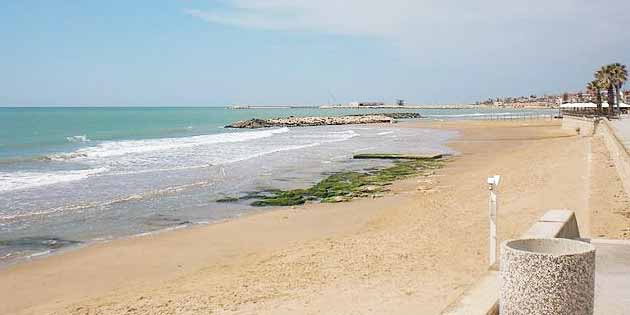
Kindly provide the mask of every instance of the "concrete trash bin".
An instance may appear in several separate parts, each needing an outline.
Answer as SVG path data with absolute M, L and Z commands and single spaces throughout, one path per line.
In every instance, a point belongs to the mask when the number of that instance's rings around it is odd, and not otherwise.
M 506 315 L 525 314 L 530 315 L 593 315 L 594 299 L 595 252 L 594 246 L 588 243 L 573 240 L 557 238 L 548 239 L 527 239 L 509 240 L 502 243 L 501 248 L 499 285 L 500 291 L 500 315 Z

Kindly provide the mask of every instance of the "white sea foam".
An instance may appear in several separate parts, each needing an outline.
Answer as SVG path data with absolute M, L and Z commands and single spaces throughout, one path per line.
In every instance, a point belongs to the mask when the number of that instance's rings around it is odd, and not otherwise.
M 111 206 L 116 204 L 146 199 L 176 193 L 191 188 L 208 186 L 212 184 L 210 181 L 201 181 L 188 184 L 173 186 L 154 190 L 141 194 L 135 194 L 101 202 L 91 202 L 71 205 L 52 208 L 39 211 L 32 211 L 21 213 L 14 213 L 7 215 L 0 215 L 0 222 L 5 221 L 9 221 L 31 217 L 40 216 L 47 216 L 56 214 L 73 212 L 77 213 L 92 208 L 99 208 Z
M 325 133 L 310 135 L 306 138 L 301 135 L 286 135 L 273 141 L 248 143 L 233 145 L 224 142 L 199 145 L 201 149 L 184 147 L 173 150 L 160 151 L 158 155 L 152 152 L 126 155 L 105 160 L 99 158 L 95 165 L 105 165 L 112 168 L 111 174 L 122 175 L 127 175 L 168 171 L 175 171 L 208 168 L 214 166 L 233 163 L 251 159 L 279 152 L 303 149 L 318 146 L 322 144 L 347 140 L 359 135 L 350 129 L 342 132 Z M 287 129 L 268 130 L 275 134 L 286 133 Z
M 394 133 L 394 131 L 387 131 L 378 133 L 376 134 L 380 136 L 385 135 L 389 135 Z
M 46 251 L 37 252 L 27 256 L 25 257 L 28 259 L 36 258 L 42 256 L 50 254 L 53 251 L 49 250 L 44 250 Z
M 31 211 L 25 212 L 20 212 L 4 215 L 0 215 L 0 222 L 8 222 L 12 221 L 31 217 L 35 217 L 51 215 L 58 213 L 66 212 L 71 211 L 80 212 L 81 210 L 96 206 L 96 203 L 86 203 L 82 204 L 72 205 L 52 208 L 44 210 Z
M 136 140 L 114 141 L 107 141 L 94 146 L 83 148 L 70 153 L 53 155 L 48 157 L 55 160 L 64 159 L 89 158 L 91 159 L 98 158 L 105 158 L 130 154 L 134 154 L 176 149 L 180 149 L 203 145 L 223 143 L 244 142 L 270 137 L 274 135 L 289 132 L 289 128 L 284 128 L 258 131 L 238 132 L 193 136 L 189 137 Z
M 319 146 L 325 143 L 332 143 L 336 142 L 345 141 L 358 136 L 358 134 L 350 129 L 346 131 L 332 133 L 333 135 L 320 141 L 302 145 L 291 145 L 263 151 L 253 154 L 246 155 L 238 157 L 234 157 L 226 160 L 220 164 L 238 162 L 262 156 L 279 152 L 295 150 L 302 149 Z
M 154 168 L 142 170 L 125 171 L 120 173 L 116 173 L 116 175 L 133 175 L 151 173 L 171 171 L 189 170 L 196 169 L 208 168 L 213 166 L 234 163 L 243 161 L 275 153 L 302 149 L 319 146 L 324 143 L 328 143 L 342 141 L 355 137 L 358 134 L 346 134 L 346 136 L 342 138 L 341 137 L 302 145 L 291 145 L 264 150 L 255 153 L 239 155 L 240 156 L 225 156 L 218 158 L 214 158 L 211 163 L 196 165 L 179 166 L 163 168 Z
M 366 148 L 361 148 L 354 151 L 355 153 L 358 152 L 366 151 L 374 149 L 376 147 L 364 147 Z
M 243 147 L 233 147 L 227 150 L 223 146 L 214 147 L 218 144 L 225 144 L 258 140 L 289 132 L 289 128 L 280 128 L 259 131 L 237 132 L 179 138 L 171 138 L 104 142 L 97 145 L 80 149 L 70 153 L 48 157 L 53 160 L 63 160 L 84 161 L 93 167 L 91 169 L 38 172 L 19 171 L 15 172 L 0 172 L 0 192 L 19 190 L 55 184 L 81 180 L 100 173 L 106 172 L 111 175 L 128 175 L 145 173 L 203 168 L 242 161 L 274 153 L 318 146 L 325 143 L 344 141 L 359 135 L 354 130 L 348 130 L 337 132 L 329 132 L 317 135 L 311 139 L 302 139 L 299 144 L 272 145 L 268 147 L 247 144 Z M 198 146 L 207 146 L 202 150 L 191 151 L 186 150 Z M 292 139 L 288 138 L 280 141 L 286 141 L 290 143 Z
M 66 137 L 66 140 L 69 142 L 87 142 L 91 140 L 85 135 L 75 135 L 77 136 Z
M 53 184 L 80 180 L 103 172 L 107 171 L 107 168 L 97 168 L 95 169 L 63 171 L 39 172 L 27 172 L 23 171 L 13 172 L 0 172 L 0 192 L 18 190 Z
M 283 139 L 268 147 L 267 145 L 251 147 L 248 143 L 244 148 L 239 145 L 237 151 L 222 151 L 219 147 L 211 146 L 207 149 L 190 151 L 184 150 L 171 150 L 157 154 L 133 154 L 123 157 L 115 157 L 107 159 L 97 159 L 99 168 L 77 171 L 59 171 L 43 173 L 29 172 L 0 173 L 0 192 L 14 190 L 23 189 L 58 183 L 80 180 L 104 172 L 111 176 L 134 175 L 145 173 L 186 170 L 234 163 L 276 153 L 315 147 L 324 144 L 348 140 L 359 135 L 355 131 L 348 130 L 340 132 L 323 133 L 310 141 L 294 144 L 286 144 L 291 139 Z M 98 209 L 113 206 L 119 203 L 134 202 L 164 195 L 174 194 L 184 190 L 205 187 L 213 184 L 213 179 L 180 185 L 176 185 L 110 199 L 62 206 L 38 210 L 32 208 L 14 212 L 0 216 L 0 221 L 9 221 L 20 220 L 34 216 L 46 216 L 64 213 L 77 213 L 92 209 Z M 276 133 L 287 133 L 286 128 L 266 131 Z M 165 159 L 168 163 L 158 166 L 153 163 L 163 163 Z M 129 165 L 138 166 L 142 163 L 143 168 L 129 167 Z M 222 170 L 224 178 L 226 173 Z M 195 164 L 200 162 L 204 164 Z

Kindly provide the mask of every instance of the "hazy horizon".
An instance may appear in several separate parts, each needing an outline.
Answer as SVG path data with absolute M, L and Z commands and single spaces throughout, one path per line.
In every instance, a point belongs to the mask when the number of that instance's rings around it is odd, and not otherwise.
M 259 105 L 319 105 L 364 100 L 392 102 L 398 97 L 411 104 L 468 104 L 495 97 L 553 94 L 581 90 L 597 68 L 611 62 L 630 63 L 630 35 L 627 31 L 630 1 L 612 0 L 594 3 L 581 0 L 533 1 L 526 3 L 507 3 L 496 0 L 486 0 L 473 3 L 427 0 L 363 1 L 249 0 L 145 2 L 57 3 L 43 1 L 6 2 L 0 5 L 0 16 L 3 20 L 0 63 L 0 107 L 102 107 L 106 106 L 127 107 L 219 107 L 236 104 Z

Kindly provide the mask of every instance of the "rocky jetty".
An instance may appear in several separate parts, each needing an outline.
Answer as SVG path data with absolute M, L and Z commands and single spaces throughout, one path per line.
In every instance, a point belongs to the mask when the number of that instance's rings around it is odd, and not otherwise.
M 417 119 L 422 118 L 424 117 L 420 115 L 422 114 L 411 112 L 395 112 L 391 113 L 386 113 L 380 114 L 394 119 Z
M 353 115 L 341 116 L 319 117 L 294 117 L 294 116 L 283 118 L 261 119 L 253 119 L 236 122 L 226 126 L 226 128 L 246 128 L 251 129 L 273 127 L 298 127 L 311 126 L 334 125 L 362 124 L 383 123 L 393 123 L 397 119 L 404 119 L 421 118 L 421 115 L 416 113 L 385 113 L 383 114 L 373 114 Z

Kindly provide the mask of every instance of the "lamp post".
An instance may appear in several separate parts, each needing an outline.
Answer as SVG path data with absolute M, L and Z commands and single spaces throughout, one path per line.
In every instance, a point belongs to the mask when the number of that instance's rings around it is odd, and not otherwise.
M 489 225 L 490 229 L 489 234 L 489 264 L 491 267 L 496 264 L 497 252 L 497 211 L 498 207 L 497 198 L 497 191 L 500 180 L 500 175 L 496 175 L 488 177 L 487 184 L 488 182 L 489 196 Z

